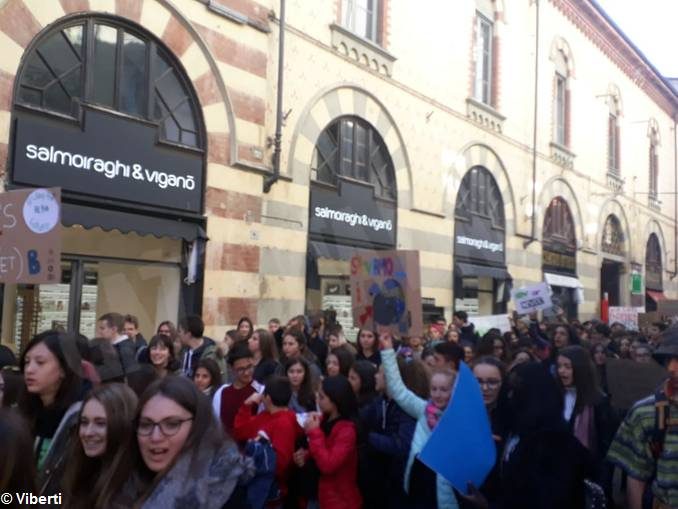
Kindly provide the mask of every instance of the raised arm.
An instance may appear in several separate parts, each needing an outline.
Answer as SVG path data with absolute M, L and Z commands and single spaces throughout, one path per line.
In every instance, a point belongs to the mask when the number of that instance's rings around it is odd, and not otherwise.
M 387 389 L 389 394 L 398 405 L 408 414 L 416 419 L 423 415 L 427 404 L 425 400 L 419 397 L 407 388 L 403 383 L 397 363 L 396 354 L 393 349 L 392 340 L 388 334 L 382 334 L 380 337 L 382 363 L 384 367 Z

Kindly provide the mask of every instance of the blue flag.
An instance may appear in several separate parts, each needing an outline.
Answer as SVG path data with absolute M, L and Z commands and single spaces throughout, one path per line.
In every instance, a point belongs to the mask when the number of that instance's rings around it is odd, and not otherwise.
M 420 454 L 418 458 L 430 468 L 450 482 L 455 489 L 464 494 L 468 494 L 467 484 L 472 483 L 479 488 L 493 467 L 496 459 L 496 449 L 486 408 L 484 404 L 480 387 L 469 367 L 461 362 L 455 386 L 450 402 Z

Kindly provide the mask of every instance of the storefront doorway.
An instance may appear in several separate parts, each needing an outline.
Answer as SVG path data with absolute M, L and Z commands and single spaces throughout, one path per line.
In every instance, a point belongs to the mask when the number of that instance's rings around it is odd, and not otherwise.
M 601 249 L 603 256 L 600 273 L 600 295 L 601 301 L 607 293 L 610 306 L 623 306 L 626 301 L 623 295 L 622 276 L 627 273 L 626 266 L 626 239 L 619 219 L 615 214 L 610 214 L 607 218 L 604 227 L 601 242 Z
M 542 265 L 545 280 L 551 287 L 554 307 L 562 308 L 569 320 L 577 317 L 578 304 L 583 300 L 583 288 L 577 277 L 577 266 L 576 257 L 577 251 L 575 227 L 570 209 L 566 201 L 561 197 L 557 197 L 551 200 L 544 217 L 542 250 Z
M 394 249 L 396 245 L 396 231 L 397 191 L 394 167 L 390 154 L 382 138 L 374 127 L 363 119 L 353 116 L 343 116 L 333 121 L 322 131 L 316 143 L 311 169 L 309 220 L 309 240 L 307 254 L 306 285 L 306 311 L 311 314 L 326 310 L 334 311 L 348 338 L 353 339 L 358 331 L 353 326 L 353 318 L 349 279 L 351 258 L 357 248 L 380 250 Z
M 505 221 L 503 200 L 495 179 L 487 168 L 477 166 L 470 169 L 463 178 L 457 196 L 455 211 L 454 264 L 454 311 L 465 311 L 470 315 L 488 315 L 505 313 L 510 293 L 510 277 L 505 264 Z

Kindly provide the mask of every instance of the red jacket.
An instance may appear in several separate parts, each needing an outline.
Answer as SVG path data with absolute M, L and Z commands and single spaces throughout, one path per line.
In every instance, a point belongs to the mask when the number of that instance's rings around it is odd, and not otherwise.
M 293 462 L 293 456 L 296 439 L 304 434 L 297 422 L 295 412 L 288 410 L 280 411 L 273 414 L 265 411 L 257 415 L 251 415 L 250 406 L 242 405 L 236 414 L 232 434 L 234 439 L 240 443 L 250 439 L 256 438 L 259 431 L 263 431 L 267 434 L 276 453 L 276 479 L 283 497 L 287 492 L 287 481 Z
M 362 500 L 357 483 L 358 456 L 357 447 L 357 431 L 354 423 L 347 420 L 340 420 L 334 424 L 328 437 L 324 435 L 322 429 L 316 428 L 308 431 L 309 451 L 320 472 L 319 489 L 319 501 L 321 509 L 360 509 L 362 505 Z

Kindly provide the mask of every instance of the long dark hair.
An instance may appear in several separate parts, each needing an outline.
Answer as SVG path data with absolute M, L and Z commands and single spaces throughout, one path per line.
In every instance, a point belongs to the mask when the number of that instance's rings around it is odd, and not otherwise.
M 529 362 L 515 366 L 501 390 L 496 410 L 501 429 L 501 434 L 505 436 L 511 435 L 523 437 L 538 431 L 567 431 L 567 425 L 563 418 L 563 396 L 557 385 L 555 380 L 546 367 L 536 362 Z
M 172 341 L 168 336 L 162 335 L 153 336 L 148 345 L 149 363 L 152 364 L 150 357 L 150 350 L 154 347 L 158 345 L 162 345 L 169 350 L 169 354 L 168 363 L 166 368 L 169 373 L 176 371 L 179 367 L 179 363 L 175 356 L 174 345 Z
M 284 374 L 286 377 L 290 368 L 295 365 L 298 364 L 302 366 L 304 370 L 304 378 L 297 394 L 297 400 L 299 405 L 309 410 L 315 410 L 316 405 L 315 398 L 315 390 L 313 376 L 311 372 L 309 363 L 301 357 L 288 359 L 284 366 Z
M 79 413 L 78 419 L 80 423 L 85 406 L 89 401 L 96 400 L 104 407 L 106 415 L 106 429 L 107 441 L 106 450 L 102 457 L 90 458 L 85 455 L 79 435 L 79 426 L 74 426 L 67 466 L 64 475 L 64 485 L 65 503 L 68 507 L 97 508 L 105 508 L 110 506 L 113 499 L 123 486 L 135 464 L 135 456 L 131 453 L 135 436 L 133 421 L 137 408 L 137 396 L 128 386 L 119 383 L 103 384 L 93 389 L 85 399 Z
M 33 454 L 33 441 L 25 421 L 19 413 L 12 409 L 0 409 L 0 441 L 3 445 L 2 459 L 0 463 L 0 493 L 28 493 L 37 494 L 35 461 Z
M 262 328 L 255 331 L 259 338 L 259 348 L 261 356 L 261 360 L 269 360 L 278 361 L 278 352 L 275 339 L 271 333 L 267 330 Z
M 245 340 L 249 339 L 252 335 L 254 331 L 254 327 L 252 322 L 250 318 L 246 316 L 242 316 L 238 322 L 236 329 L 240 338 Z M 246 336 L 241 336 L 240 333 L 240 325 L 243 323 L 248 323 L 249 325 L 249 331 Z
M 360 340 L 360 337 L 363 332 L 370 332 L 373 334 L 374 340 L 372 355 L 379 352 L 379 340 L 377 335 L 375 331 L 371 329 L 364 329 L 360 328 L 356 340 L 356 348 L 358 353 L 360 357 L 366 357 L 363 348 L 362 344 Z
M 573 384 L 576 390 L 575 414 L 587 406 L 596 404 L 600 399 L 602 395 L 601 391 L 599 387 L 596 369 L 589 353 L 586 349 L 578 345 L 564 347 L 557 355 L 565 357 L 571 361 L 573 372 Z M 557 381 L 562 390 L 565 390 L 559 377 Z
M 317 360 L 313 352 L 309 349 L 307 340 L 305 334 L 301 330 L 294 328 L 286 330 L 283 334 L 283 343 L 285 337 L 289 336 L 293 337 L 298 344 L 300 353 L 299 356 L 304 358 L 308 363 L 315 363 Z M 287 362 L 287 359 L 283 352 L 282 358 Z
M 415 394 L 421 398 L 427 400 L 430 398 L 430 375 L 425 365 L 422 361 L 409 357 L 398 355 L 397 360 L 398 366 L 404 385 Z
M 212 391 L 214 391 L 221 386 L 223 382 L 220 370 L 218 365 L 214 359 L 208 358 L 204 358 L 199 361 L 195 371 L 200 368 L 204 369 L 209 373 L 211 381 L 210 382 L 210 387 L 212 387 Z
M 350 368 L 357 374 L 360 379 L 360 391 L 357 395 L 359 407 L 369 403 L 377 396 L 375 376 L 377 372 L 377 367 L 371 362 L 364 360 L 357 360 Z
M 143 501 L 151 494 L 156 485 L 166 472 L 170 470 L 182 455 L 190 455 L 191 461 L 189 471 L 199 471 L 195 467 L 201 452 L 205 450 L 217 450 L 221 448 L 225 441 L 223 429 L 214 417 L 211 402 L 195 385 L 192 381 L 184 377 L 172 375 L 156 381 L 150 385 L 142 395 L 139 401 L 136 414 L 137 423 L 145 406 L 154 396 L 160 395 L 173 401 L 190 413 L 193 419 L 191 429 L 182 449 L 177 456 L 172 464 L 167 467 L 165 471 L 156 475 L 141 461 L 139 465 L 139 474 L 142 479 L 148 481 L 154 481 L 142 498 Z M 137 440 L 137 452 L 140 456 Z
M 339 346 L 327 354 L 328 359 L 330 355 L 334 355 L 337 359 L 339 366 L 340 374 L 346 377 L 348 376 L 348 373 L 355 361 L 355 357 L 351 351 L 345 346 Z
M 25 360 L 28 352 L 42 342 L 56 358 L 63 372 L 64 376 L 59 385 L 52 408 L 59 412 L 64 412 L 74 403 L 80 399 L 82 388 L 82 380 L 76 371 L 80 369 L 80 357 L 74 337 L 52 331 L 45 331 L 35 336 L 27 343 L 20 357 L 20 367 L 23 375 L 25 367 Z M 29 421 L 31 428 L 34 429 L 38 414 L 44 406 L 39 395 L 29 393 L 24 385 L 19 401 L 19 407 L 23 414 Z
M 337 420 L 349 420 L 357 424 L 358 414 L 358 402 L 350 384 L 345 376 L 339 375 L 325 378 L 322 382 L 322 392 L 336 405 L 339 416 Z M 329 433 L 330 427 L 324 428 L 325 433 Z M 325 422 L 324 424 L 333 424 Z

